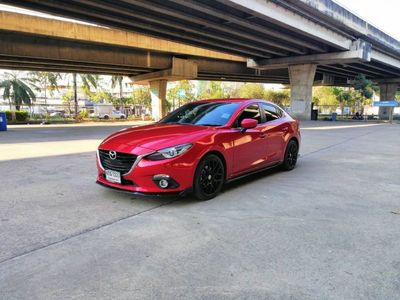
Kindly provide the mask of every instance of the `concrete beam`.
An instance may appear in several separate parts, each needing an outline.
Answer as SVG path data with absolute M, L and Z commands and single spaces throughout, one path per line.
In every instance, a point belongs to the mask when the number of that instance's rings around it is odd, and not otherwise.
M 398 57 L 394 57 L 381 52 L 376 50 L 372 50 L 371 55 L 371 61 L 379 62 L 380 63 L 396 69 L 400 69 L 400 60 Z
M 358 62 L 369 62 L 371 59 L 371 44 L 364 42 L 366 41 L 358 40 L 353 43 L 351 49 L 347 51 L 309 55 L 288 57 L 282 58 L 264 59 L 256 61 L 252 59 L 247 59 L 247 67 L 252 68 L 266 70 L 279 69 L 286 68 L 291 65 L 302 64 L 344 64 Z
M 373 81 L 379 84 L 389 84 L 391 83 L 398 84 L 400 88 L 400 78 L 382 78 L 380 79 L 376 79 Z
M 311 118 L 312 88 L 316 71 L 317 65 L 313 64 L 305 64 L 301 65 L 295 65 L 289 66 L 290 87 L 291 97 L 291 114 L 296 118 L 302 120 L 310 120 Z
M 308 11 L 318 12 L 317 16 L 321 19 L 330 23 L 337 28 L 344 29 L 347 31 L 354 32 L 356 36 L 363 36 L 397 52 L 400 53 L 400 42 L 394 38 L 383 32 L 379 29 L 361 18 L 334 1 L 330 0 L 298 0 L 296 4 L 306 8 Z
M 15 13 L 0 11 L 0 18 L 1 30 L 4 31 L 18 32 L 43 36 L 88 42 L 91 43 L 99 43 L 107 45 L 130 47 L 155 51 L 212 58 L 235 61 L 245 61 L 245 58 L 207 49 L 170 41 L 141 34 L 129 31 L 108 28 L 97 26 L 81 24 L 70 22 Z
M 136 84 L 147 84 L 152 81 L 159 80 L 175 81 L 189 79 L 193 79 L 197 78 L 198 68 L 196 63 L 192 61 L 184 59 L 180 59 L 175 57 L 172 60 L 172 66 L 171 68 L 155 72 L 138 75 L 129 78 Z
M 349 50 L 353 41 L 347 37 L 336 32 L 310 19 L 305 17 L 301 14 L 297 14 L 290 10 L 285 8 L 282 6 L 274 3 L 273 1 L 257 0 L 250 1 L 246 0 L 217 0 L 228 5 L 236 4 L 236 6 L 246 10 L 246 12 L 288 29 L 294 32 L 298 32 L 307 36 L 308 36 L 342 50 Z
M 20 33 L 4 32 L 0 31 L 0 68 L 38 71 L 69 72 L 106 74 L 117 74 L 129 76 L 160 71 L 172 67 L 172 55 L 164 52 L 157 52 L 134 48 L 123 47 L 63 39 L 52 38 Z M 286 70 L 263 71 L 258 74 L 256 70 L 247 68 L 245 62 L 241 62 L 192 56 L 187 57 L 198 66 L 198 72 L 202 74 L 201 79 L 208 75 L 217 75 L 228 80 L 236 79 L 240 81 L 270 82 L 269 80 L 278 77 L 288 83 L 288 76 Z

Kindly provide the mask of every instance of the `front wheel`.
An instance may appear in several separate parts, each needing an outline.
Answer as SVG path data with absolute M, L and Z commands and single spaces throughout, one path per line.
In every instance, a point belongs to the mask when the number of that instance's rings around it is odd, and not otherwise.
M 202 201 L 211 199 L 217 196 L 221 190 L 223 186 L 225 177 L 225 171 L 224 166 L 222 160 L 218 156 L 213 154 L 209 154 L 202 159 L 199 164 L 197 168 L 195 173 L 194 184 L 194 194 L 197 199 Z
M 292 170 L 296 166 L 298 155 L 299 148 L 297 142 L 293 140 L 290 140 L 286 148 L 284 159 L 282 166 L 284 170 Z

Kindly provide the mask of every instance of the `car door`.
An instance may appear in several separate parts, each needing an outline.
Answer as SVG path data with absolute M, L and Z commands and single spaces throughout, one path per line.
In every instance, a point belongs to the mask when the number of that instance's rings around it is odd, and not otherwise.
M 237 119 L 232 129 L 234 153 L 233 170 L 234 176 L 261 167 L 265 162 L 266 155 L 265 142 L 265 135 L 262 129 L 262 116 L 258 104 L 254 103 L 245 107 Z M 259 124 L 256 128 L 246 130 L 245 132 L 242 132 L 240 127 L 241 121 L 246 118 L 248 118 L 257 120 Z
M 263 125 L 263 129 L 266 135 L 266 145 L 267 161 L 267 165 L 275 163 L 281 160 L 283 156 L 283 152 L 285 149 L 285 137 L 289 130 L 289 126 L 285 123 L 284 113 L 281 109 L 274 105 L 269 103 L 260 103 L 260 107 L 265 117 L 265 122 Z

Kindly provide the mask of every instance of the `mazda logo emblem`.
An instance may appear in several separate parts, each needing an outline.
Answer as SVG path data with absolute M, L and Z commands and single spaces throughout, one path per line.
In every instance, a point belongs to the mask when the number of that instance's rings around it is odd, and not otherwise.
M 114 151 L 109 151 L 109 155 L 110 159 L 115 160 L 117 156 L 117 153 Z

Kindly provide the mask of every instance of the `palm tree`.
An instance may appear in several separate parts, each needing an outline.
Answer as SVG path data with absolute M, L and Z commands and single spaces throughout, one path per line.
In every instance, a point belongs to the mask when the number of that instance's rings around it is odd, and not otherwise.
M 0 89 L 3 89 L 3 98 L 9 100 L 10 110 L 12 110 L 12 104 L 15 104 L 16 110 L 20 110 L 20 106 L 24 104 L 30 107 L 35 100 L 36 102 L 36 96 L 32 89 L 35 86 L 31 83 L 29 78 L 19 77 L 21 73 L 5 73 L 5 79 L 0 84 Z
M 91 86 L 92 86 L 97 89 L 99 79 L 99 75 L 85 74 L 81 74 L 73 73 L 73 89 L 74 99 L 75 109 L 74 107 L 75 113 L 75 117 L 77 117 L 78 113 L 78 96 L 77 77 L 79 76 L 82 82 L 82 87 L 85 93 L 89 93 L 90 91 Z
M 111 77 L 111 85 L 113 90 L 117 85 L 118 83 L 119 89 L 119 97 L 120 103 L 122 106 L 123 98 L 123 85 L 122 85 L 124 77 L 123 76 L 115 75 Z
M 58 80 L 62 78 L 60 73 L 46 72 L 31 72 L 30 74 L 32 77 L 31 81 L 40 86 L 40 90 L 44 90 L 44 95 L 45 105 L 47 105 L 47 93 L 48 89 L 50 92 L 51 97 L 52 95 L 54 90 L 58 90 Z

